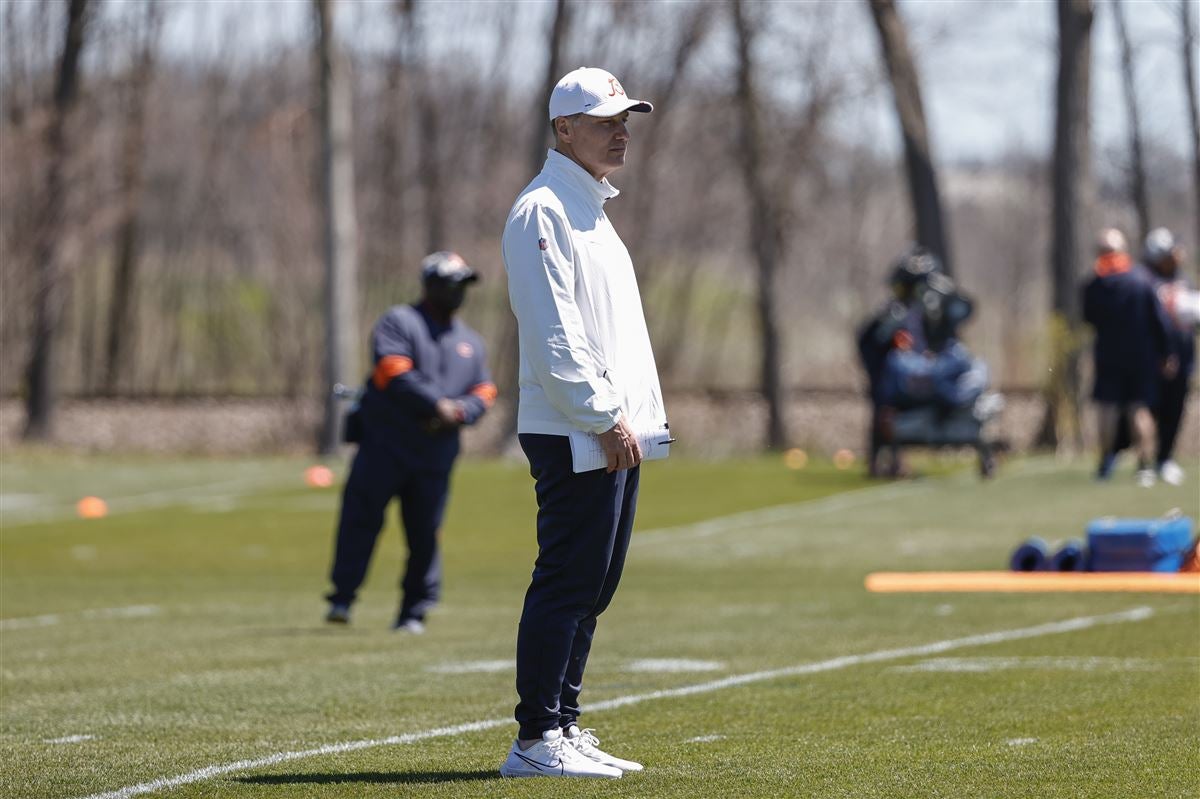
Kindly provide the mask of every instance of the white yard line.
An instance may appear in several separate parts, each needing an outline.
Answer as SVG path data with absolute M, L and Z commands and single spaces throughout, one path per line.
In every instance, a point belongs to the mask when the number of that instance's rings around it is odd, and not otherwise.
M 30 629 L 56 625 L 62 622 L 78 619 L 85 620 L 119 618 L 140 618 L 155 615 L 161 612 L 161 607 L 154 605 L 138 605 L 113 608 L 89 609 L 73 613 L 47 614 L 29 617 L 19 617 L 0 620 L 0 630 Z
M 588 711 L 604 711 L 660 699 L 681 697 L 724 690 L 733 687 L 786 677 L 814 674 L 865 664 L 933 654 L 965 648 L 1085 630 L 1101 625 L 1143 621 L 1155 615 L 1151 608 L 1139 607 L 1118 613 L 1076 618 L 1029 627 L 980 634 L 919 645 L 845 656 L 783 668 L 749 673 L 677 688 L 630 695 L 590 704 Z M 123 799 L 195 783 L 236 772 L 267 767 L 289 761 L 379 747 L 410 744 L 425 740 L 483 731 L 514 724 L 510 717 L 489 719 L 383 738 L 336 743 L 305 750 L 280 752 L 262 757 L 215 765 L 173 777 L 164 777 L 107 792 L 90 795 L 84 799 Z

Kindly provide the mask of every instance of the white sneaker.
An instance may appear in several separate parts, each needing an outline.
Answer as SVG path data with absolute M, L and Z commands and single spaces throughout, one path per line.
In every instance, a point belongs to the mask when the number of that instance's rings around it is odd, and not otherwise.
M 1151 469 L 1146 468 L 1137 470 L 1135 477 L 1136 484 L 1140 487 L 1145 488 L 1150 488 L 1155 485 L 1157 478 L 1155 471 Z
M 1185 477 L 1185 473 L 1178 463 L 1173 460 L 1168 460 L 1159 465 L 1159 475 L 1164 482 L 1173 486 L 1179 486 L 1183 484 Z
M 403 620 L 397 620 L 392 627 L 393 631 L 411 634 L 412 635 L 422 635 L 425 631 L 425 627 L 423 622 L 414 618 L 408 618 Z
M 580 730 L 577 725 L 572 725 L 565 730 L 565 736 L 569 745 L 586 758 L 600 764 L 616 768 L 624 772 L 633 771 L 643 771 L 643 766 L 636 762 L 616 757 L 599 749 L 599 741 L 591 729 Z
M 560 730 L 552 729 L 543 733 L 542 740 L 524 751 L 515 740 L 506 759 L 499 768 L 501 777 L 535 777 L 540 776 L 594 778 L 620 778 L 623 772 L 618 768 L 605 765 L 583 756 L 564 738 Z

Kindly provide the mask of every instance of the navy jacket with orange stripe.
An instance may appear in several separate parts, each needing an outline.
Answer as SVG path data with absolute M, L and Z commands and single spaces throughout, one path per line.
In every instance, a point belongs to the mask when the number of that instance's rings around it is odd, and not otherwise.
M 463 425 L 475 424 L 495 401 L 496 390 L 487 367 L 485 348 L 481 336 L 458 319 L 447 326 L 436 323 L 420 305 L 403 305 L 391 307 L 376 323 L 372 335 L 374 368 L 361 401 L 364 439 L 383 444 L 414 468 L 449 471 L 459 451 L 459 428 L 444 429 L 437 425 L 436 402 L 447 397 L 460 404 Z

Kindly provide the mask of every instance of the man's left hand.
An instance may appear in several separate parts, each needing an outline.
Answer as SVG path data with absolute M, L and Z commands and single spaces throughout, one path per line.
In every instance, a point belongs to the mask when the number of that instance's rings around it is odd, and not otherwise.
M 431 426 L 435 430 L 458 428 L 466 421 L 466 410 L 460 402 L 445 397 L 438 400 L 435 406 L 435 417 Z
M 643 458 L 639 443 L 632 429 L 622 417 L 614 427 L 598 436 L 602 448 L 606 456 L 607 464 L 607 472 L 611 473 L 618 470 L 624 470 L 639 465 Z

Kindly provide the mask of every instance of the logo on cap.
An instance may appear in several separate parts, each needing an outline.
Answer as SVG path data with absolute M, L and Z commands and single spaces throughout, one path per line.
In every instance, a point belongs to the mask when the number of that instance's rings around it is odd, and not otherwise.
M 548 246 L 547 240 L 544 238 L 538 238 L 538 248 L 543 251 L 547 250 Z

